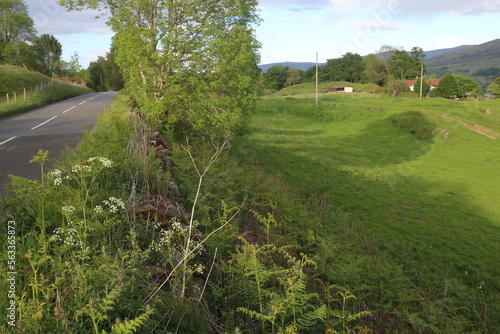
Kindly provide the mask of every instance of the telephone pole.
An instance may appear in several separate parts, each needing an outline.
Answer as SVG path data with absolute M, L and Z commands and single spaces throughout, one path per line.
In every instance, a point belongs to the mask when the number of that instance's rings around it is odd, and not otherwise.
M 420 80 L 421 78 L 420 87 L 420 99 L 422 99 L 422 95 L 423 83 L 423 62 L 421 65 L 421 73 Z
M 318 108 L 318 53 L 316 53 L 316 108 Z

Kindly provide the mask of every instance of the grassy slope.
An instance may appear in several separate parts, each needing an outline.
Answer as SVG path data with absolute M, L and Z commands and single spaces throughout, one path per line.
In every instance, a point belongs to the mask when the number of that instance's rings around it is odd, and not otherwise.
M 13 92 L 17 92 L 18 94 L 23 91 L 24 88 L 33 88 L 43 83 L 44 84 L 50 81 L 51 79 L 37 72 L 28 71 L 22 68 L 14 66 L 8 65 L 0 65 L 0 96 L 2 99 L 5 98 L 5 94 L 9 94 L 12 96 Z
M 442 289 L 443 280 L 449 281 L 454 294 L 468 288 L 465 298 L 477 304 L 479 291 L 483 302 L 488 302 L 493 316 L 499 311 L 498 298 L 500 270 L 497 257 L 500 252 L 500 186 L 497 179 L 500 174 L 500 135 L 500 118 L 484 114 L 481 109 L 491 109 L 495 115 L 500 114 L 500 101 L 467 102 L 436 99 L 419 100 L 366 98 L 354 100 L 321 101 L 325 107 L 322 112 L 334 112 L 333 122 L 319 121 L 313 117 L 312 100 L 263 100 L 259 102 L 260 111 L 255 115 L 251 134 L 239 145 L 255 145 L 254 155 L 268 171 L 278 171 L 286 182 L 298 188 L 304 199 L 312 203 L 326 194 L 329 212 L 342 207 L 376 233 L 398 263 L 406 263 L 409 271 L 414 272 L 420 284 L 429 289 Z M 421 112 L 425 122 L 435 128 L 437 133 L 433 139 L 421 139 L 419 133 L 414 134 L 393 124 L 392 118 L 410 110 Z M 467 119 L 467 123 L 486 126 L 495 129 L 498 140 L 489 139 L 452 120 L 442 117 L 443 113 Z M 451 134 L 447 140 L 439 132 L 444 129 Z M 476 290 L 482 281 L 486 284 L 481 291 Z
M 52 81 L 51 79 L 37 72 L 27 71 L 25 69 L 8 65 L 0 65 L 0 117 L 3 117 L 14 114 L 34 109 L 41 106 L 70 97 L 89 93 L 91 90 L 87 88 L 72 86 L 56 82 L 57 86 L 49 88 L 40 93 L 34 94 L 28 97 L 26 101 L 22 99 L 24 87 L 29 92 L 31 88 L 34 92 L 35 87 Z M 13 103 L 13 92 L 17 92 L 18 102 Z M 11 102 L 6 104 L 6 98 L 5 94 L 9 94 Z

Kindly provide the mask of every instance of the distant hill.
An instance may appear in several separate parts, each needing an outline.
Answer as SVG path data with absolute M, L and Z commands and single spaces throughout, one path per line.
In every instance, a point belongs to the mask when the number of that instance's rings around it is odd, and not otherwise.
M 311 67 L 316 65 L 316 63 L 312 62 L 281 62 L 279 63 L 275 63 L 259 65 L 258 66 L 262 71 L 262 73 L 266 73 L 269 68 L 277 65 L 281 65 L 287 67 L 303 70 L 305 71 Z M 319 63 L 319 66 L 325 65 L 327 63 Z
M 443 53 L 430 58 L 425 58 L 424 62 L 427 66 L 427 74 L 435 73 L 439 78 L 447 73 L 451 73 L 472 78 L 478 82 L 484 89 L 500 74 L 500 38 L 486 43 L 485 43 Z
M 475 45 L 463 45 L 459 46 L 451 48 L 440 49 L 428 51 L 424 51 L 424 53 L 426 56 L 425 60 L 429 60 L 429 59 L 440 55 L 446 53 L 468 48 L 473 46 Z

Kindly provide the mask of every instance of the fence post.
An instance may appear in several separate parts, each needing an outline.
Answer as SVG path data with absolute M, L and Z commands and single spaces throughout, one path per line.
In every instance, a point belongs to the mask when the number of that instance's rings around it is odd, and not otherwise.
M 24 100 L 28 99 L 27 98 L 26 92 L 26 88 L 24 86 Z
M 9 95 L 7 92 L 6 97 L 7 99 L 7 103 L 9 103 Z
M 14 94 L 14 102 L 17 102 L 17 95 L 15 91 Z

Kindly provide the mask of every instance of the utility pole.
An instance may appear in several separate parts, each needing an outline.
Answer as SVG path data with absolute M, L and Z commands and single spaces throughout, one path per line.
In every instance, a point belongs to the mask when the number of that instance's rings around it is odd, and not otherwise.
M 422 99 L 422 95 L 423 83 L 423 63 L 421 63 L 421 73 L 420 80 L 421 78 L 420 87 L 420 99 Z
M 316 108 L 318 108 L 318 53 L 316 53 Z

